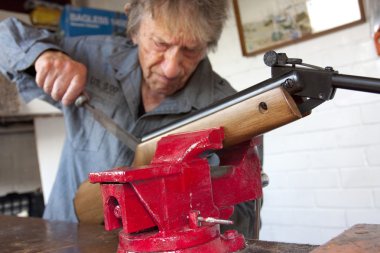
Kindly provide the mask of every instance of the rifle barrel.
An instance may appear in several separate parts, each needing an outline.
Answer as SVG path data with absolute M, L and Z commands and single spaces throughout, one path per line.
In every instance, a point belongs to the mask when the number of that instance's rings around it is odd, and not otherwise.
M 367 77 L 356 76 L 340 74 L 337 74 L 332 76 L 332 86 L 336 88 L 348 89 L 351 90 L 368 92 L 380 94 L 380 79 Z

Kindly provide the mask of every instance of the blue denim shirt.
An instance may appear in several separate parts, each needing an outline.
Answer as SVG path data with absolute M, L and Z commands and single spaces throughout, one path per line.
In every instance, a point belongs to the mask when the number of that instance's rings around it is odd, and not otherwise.
M 54 49 L 63 51 L 76 60 L 86 65 L 88 69 L 86 91 L 89 95 L 93 105 L 112 117 L 114 121 L 137 137 L 141 137 L 155 129 L 222 98 L 235 93 L 234 89 L 222 78 L 213 71 L 207 58 L 202 60 L 188 82 L 185 88 L 167 98 L 155 109 L 141 116 L 138 115 L 140 100 L 140 85 L 142 78 L 142 73 L 138 59 L 137 47 L 131 44 L 127 38 L 121 37 L 92 36 L 88 37 L 62 38 L 43 30 L 39 30 L 25 25 L 12 18 L 0 22 L 0 72 L 16 83 L 20 93 L 27 102 L 35 98 L 41 98 L 62 109 L 64 115 L 66 130 L 66 138 L 56 179 L 44 213 L 44 218 L 52 220 L 77 221 L 74 210 L 73 201 L 77 188 L 88 176 L 89 172 L 103 171 L 118 166 L 130 165 L 133 159 L 134 153 L 108 132 L 83 108 L 78 108 L 74 106 L 63 106 L 59 103 L 54 101 L 35 85 L 33 69 L 34 60 L 45 50 Z

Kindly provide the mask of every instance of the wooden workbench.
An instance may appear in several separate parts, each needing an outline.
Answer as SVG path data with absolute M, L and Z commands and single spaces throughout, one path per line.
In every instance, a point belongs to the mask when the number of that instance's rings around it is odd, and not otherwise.
M 95 225 L 48 221 L 37 218 L 22 218 L 11 216 L 0 215 L 0 252 L 5 253 L 41 253 L 70 252 L 97 253 L 104 252 L 111 253 L 117 251 L 118 237 L 118 230 L 112 231 L 105 231 L 103 226 Z M 322 253 L 338 252 L 363 253 L 369 253 L 380 252 L 380 225 L 357 225 L 321 247 L 310 245 L 261 241 L 259 240 L 251 240 L 247 241 L 248 247 L 241 252 L 248 253 L 305 253 L 309 252 Z
M 57 222 L 48 221 L 37 218 L 20 218 L 12 216 L 0 216 L 0 252 L 5 253 L 48 253 L 63 252 L 79 252 L 90 253 L 116 252 L 118 242 L 117 231 L 106 232 L 103 226 L 97 225 L 80 225 L 75 223 Z

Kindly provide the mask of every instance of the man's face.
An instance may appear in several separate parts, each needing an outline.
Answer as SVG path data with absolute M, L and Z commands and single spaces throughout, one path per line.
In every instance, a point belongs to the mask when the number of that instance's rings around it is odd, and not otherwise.
M 160 22 L 152 19 L 149 15 L 145 15 L 141 22 L 139 32 L 133 37 L 133 41 L 139 46 L 139 60 L 143 73 L 143 88 L 148 89 L 149 94 L 155 96 L 157 95 L 163 97 L 169 96 L 185 86 L 187 81 L 199 63 L 206 56 L 207 44 L 192 39 L 186 38 L 186 31 L 182 31 L 178 34 L 172 34 L 167 27 Z

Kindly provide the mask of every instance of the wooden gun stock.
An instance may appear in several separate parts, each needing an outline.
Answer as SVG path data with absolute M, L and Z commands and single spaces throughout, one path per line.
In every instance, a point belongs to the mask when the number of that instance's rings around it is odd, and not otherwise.
M 228 147 L 250 139 L 255 136 L 262 134 L 268 131 L 291 122 L 302 117 L 295 103 L 289 94 L 280 87 L 278 87 L 257 96 L 252 97 L 248 99 L 205 117 L 200 120 L 195 121 L 170 131 L 165 134 L 146 141 L 137 146 L 135 157 L 133 164 L 135 167 L 149 164 L 154 154 L 158 140 L 166 135 L 184 132 L 189 132 L 209 128 L 218 127 L 223 126 L 225 133 L 225 138 L 223 144 L 224 147 Z
M 134 163 L 133 161 L 132 168 L 149 164 L 154 154 L 157 143 L 161 138 L 167 135 L 183 132 L 187 132 L 216 127 L 223 127 L 225 132 L 224 147 L 228 147 L 242 142 L 301 118 L 303 118 L 296 104 L 291 96 L 280 86 L 277 87 L 232 105 L 224 109 L 192 122 L 145 141 L 138 145 L 136 149 Z M 95 223 L 100 224 L 103 220 L 103 213 L 102 202 L 99 184 L 90 184 L 87 180 L 78 189 L 74 202 L 76 214 L 80 222 Z

